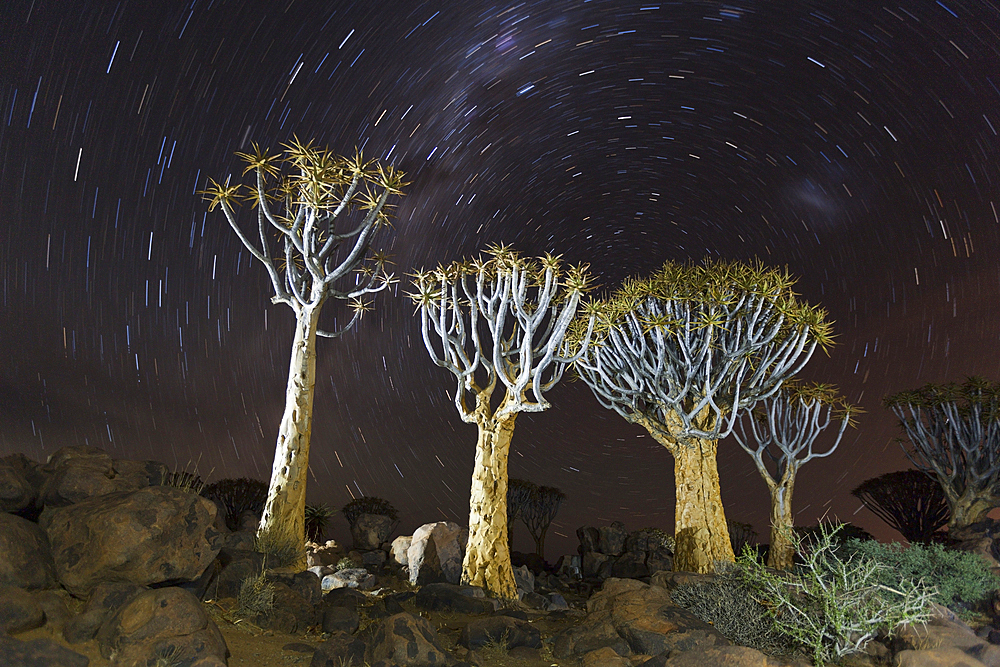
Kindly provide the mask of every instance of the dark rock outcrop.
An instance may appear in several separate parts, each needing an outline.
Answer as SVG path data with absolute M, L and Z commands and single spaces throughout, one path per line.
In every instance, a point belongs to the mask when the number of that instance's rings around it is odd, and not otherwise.
M 37 524 L 12 514 L 0 513 L 0 584 L 30 589 L 52 588 L 56 582 L 56 571 L 48 539 L 45 533 Z
M 215 505 L 190 491 L 171 487 L 150 487 L 131 492 L 118 492 L 82 501 L 66 507 L 46 508 L 41 517 L 41 525 L 48 536 L 59 582 L 74 596 L 84 597 L 98 584 L 104 582 L 126 582 L 146 585 L 174 581 L 192 581 L 198 578 L 213 561 L 218 551 L 214 543 Z

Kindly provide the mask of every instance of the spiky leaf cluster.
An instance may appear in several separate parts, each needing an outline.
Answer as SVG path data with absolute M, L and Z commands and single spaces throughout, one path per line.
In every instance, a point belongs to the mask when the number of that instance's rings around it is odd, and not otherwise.
M 248 478 L 227 478 L 204 486 L 201 490 L 201 495 L 215 502 L 223 512 L 223 518 L 228 528 L 234 531 L 239 528 L 241 517 L 248 512 L 259 517 L 263 511 L 267 499 L 268 487 L 266 483 L 259 480 Z
M 334 513 L 334 509 L 325 504 L 315 505 L 310 505 L 306 504 L 304 512 L 304 518 L 306 538 L 313 542 L 319 543 L 322 537 L 329 519 Z
M 347 503 L 341 510 L 343 514 L 351 526 L 354 526 L 362 514 L 371 514 L 384 516 L 388 517 L 394 521 L 398 520 L 398 514 L 394 506 L 385 499 L 374 497 L 362 496 Z
M 200 476 L 195 473 L 184 471 L 175 471 L 173 472 L 165 472 L 162 476 L 160 483 L 161 486 L 169 486 L 177 488 L 186 489 L 196 494 L 200 494 L 204 486 L 204 483 Z
M 588 347 L 595 316 L 586 317 L 571 345 L 566 338 L 583 295 L 592 288 L 586 265 L 564 267 L 560 257 L 549 254 L 536 258 L 525 257 L 503 244 L 490 246 L 483 257 L 458 261 L 429 270 L 418 271 L 413 277 L 414 292 L 408 294 L 420 312 L 424 344 L 435 364 L 452 372 L 459 379 L 454 401 L 464 421 L 473 423 L 488 417 L 504 418 L 521 411 L 541 411 L 550 406 L 542 395 L 560 380 L 566 368 Z M 506 400 L 496 415 L 488 414 L 489 399 L 498 382 L 505 387 Z M 468 402 L 469 394 L 475 396 L 475 408 Z
M 900 419 L 900 424 L 912 446 L 903 450 L 911 462 L 920 470 L 936 477 L 953 511 L 959 498 L 977 498 L 993 506 L 1000 506 L 1000 384 L 973 375 L 963 383 L 928 384 L 914 391 L 906 391 L 884 398 L 884 404 Z
M 671 441 L 693 437 L 715 440 L 726 436 L 732 430 L 737 414 L 776 392 L 783 382 L 802 368 L 817 346 L 827 348 L 834 340 L 825 311 L 799 300 L 792 290 L 795 280 L 785 271 L 753 263 L 705 261 L 700 264 L 668 263 L 648 278 L 627 280 L 614 294 L 592 306 L 597 318 L 594 343 L 574 366 L 604 406 L 615 410 L 628 420 L 645 425 L 656 436 Z
M 253 174 L 251 184 L 220 184 L 212 180 L 202 194 L 209 202 L 209 211 L 221 207 L 230 225 L 254 257 L 264 265 L 271 279 L 275 294 L 272 301 L 286 304 L 297 310 L 303 306 L 318 306 L 326 297 L 347 301 L 353 314 L 348 324 L 335 333 L 319 332 L 331 338 L 347 331 L 370 307 L 363 298 L 387 288 L 396 279 L 387 271 L 388 257 L 369 251 L 375 231 L 389 222 L 390 196 L 400 196 L 405 185 L 402 172 L 365 160 L 357 151 L 353 157 L 343 157 L 296 139 L 283 146 L 283 153 L 273 154 L 253 143 L 251 152 L 236 155 L 247 164 L 242 175 Z M 237 222 L 236 206 L 247 200 L 257 211 L 257 233 L 248 236 Z

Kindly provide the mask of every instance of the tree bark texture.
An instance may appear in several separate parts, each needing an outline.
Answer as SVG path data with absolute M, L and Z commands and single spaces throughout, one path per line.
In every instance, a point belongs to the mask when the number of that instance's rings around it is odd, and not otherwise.
M 257 534 L 265 538 L 269 544 L 293 547 L 302 554 L 292 567 L 297 570 L 305 569 L 304 531 L 304 516 L 309 452 L 316 371 L 316 340 L 320 307 L 297 311 L 295 334 L 292 347 L 284 411 L 280 425 L 267 499 Z
M 794 479 L 790 478 L 784 483 L 771 485 L 770 545 L 768 551 L 767 566 L 779 570 L 791 570 L 794 565 L 795 547 L 793 540 L 793 519 L 791 509 L 792 496 L 794 485 Z
M 507 516 L 508 456 L 516 414 L 502 421 L 486 420 L 479 423 L 479 432 L 471 487 L 469 529 L 469 536 L 464 559 L 462 581 L 466 584 L 479 586 L 501 598 L 516 599 L 517 593 L 509 550 Z
M 953 535 L 962 531 L 969 526 L 982 521 L 986 519 L 989 512 L 998 505 L 996 501 L 992 496 L 987 496 L 970 489 L 958 497 L 946 488 L 946 495 L 951 513 L 948 525 L 948 532 Z
M 673 565 L 674 570 L 699 573 L 713 573 L 715 561 L 736 562 L 721 501 L 721 491 L 717 466 L 717 441 L 705 440 L 694 438 L 670 442 L 651 430 L 654 438 L 668 449 L 674 458 L 674 466 L 676 501 L 675 512 L 675 551 Z

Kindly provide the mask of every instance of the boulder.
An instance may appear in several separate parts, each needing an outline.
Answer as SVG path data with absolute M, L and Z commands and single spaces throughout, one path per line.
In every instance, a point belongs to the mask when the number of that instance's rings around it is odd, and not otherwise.
M 515 581 L 519 599 L 529 593 L 533 593 L 535 588 L 535 577 L 532 571 L 527 566 L 523 565 L 513 569 Z
M 41 504 L 47 507 L 64 507 L 86 499 L 116 492 L 132 491 L 158 484 L 169 471 L 164 464 L 153 461 L 114 460 L 105 452 L 98 448 L 79 446 L 63 447 L 51 456 L 43 469 L 48 474 L 39 493 Z
M 361 639 L 343 631 L 333 632 L 328 639 L 319 646 L 313 654 L 309 667 L 342 667 L 346 665 L 356 665 L 360 667 L 364 663 L 367 646 Z
M 475 619 L 467 624 L 462 630 L 458 643 L 462 646 L 472 650 L 478 650 L 490 641 L 505 644 L 508 649 L 523 646 L 537 649 L 542 647 L 539 630 L 527 621 L 504 615 L 496 615 L 480 619 Z
M 580 624 L 561 633 L 556 638 L 554 655 L 558 658 L 578 658 L 591 651 L 606 647 L 613 649 L 617 655 L 626 656 L 634 654 L 655 655 L 678 649 L 701 651 L 713 646 L 727 646 L 731 643 L 713 627 L 697 618 L 687 610 L 674 606 L 666 590 L 657 586 L 651 586 L 636 580 L 611 578 L 606 580 L 601 590 L 587 601 L 587 616 Z
M 37 489 L 31 484 L 22 471 L 14 463 L 0 458 L 0 512 L 17 512 L 28 509 L 34 505 L 37 499 Z
M 977 636 L 974 631 L 950 610 L 935 603 L 933 615 L 926 625 L 918 626 L 907 626 L 900 629 L 892 643 L 893 647 L 899 654 L 915 650 L 920 654 L 932 652 L 924 649 L 945 650 L 957 650 L 963 652 L 967 659 L 973 659 L 992 667 L 1000 667 L 1000 648 Z M 912 665 L 959 664 L 933 662 L 934 656 L 911 655 L 905 659 Z
M 214 543 L 217 533 L 213 527 L 216 508 L 213 503 L 187 490 L 170 487 L 150 487 L 131 492 L 120 492 L 85 500 L 62 508 L 46 508 L 41 517 L 41 525 L 49 539 L 59 582 L 75 597 L 84 597 L 100 582 L 124 582 L 144 585 L 197 579 L 213 561 L 219 549 Z
M 349 588 L 361 590 L 372 590 L 375 586 L 375 577 L 366 570 L 362 568 L 347 568 L 325 576 L 321 583 L 322 590 L 327 591 L 340 588 Z
M 355 550 L 370 551 L 379 549 L 397 523 L 393 518 L 384 515 L 364 513 L 360 515 L 350 529 Z
M 63 626 L 62 631 L 64 639 L 71 644 L 81 643 L 93 639 L 102 625 L 110 616 L 124 605 L 142 593 L 148 590 L 146 587 L 127 583 L 112 583 L 110 584 L 100 584 L 94 588 L 89 597 L 83 613 L 73 616 Z
M 322 601 L 322 605 L 327 606 L 344 606 L 355 610 L 360 605 L 364 605 L 368 598 L 358 590 L 349 588 L 339 588 L 331 590 L 323 595 Z
M 334 540 L 329 540 L 323 545 L 317 545 L 314 543 L 307 543 L 306 550 L 307 565 L 310 567 L 319 566 L 335 566 L 346 555 L 344 549 L 337 544 Z
M 482 588 L 474 586 L 463 586 L 440 582 L 426 585 L 419 590 L 414 597 L 414 604 L 423 609 L 433 611 L 445 611 L 469 614 L 480 614 L 491 613 L 499 607 L 497 600 L 486 597 Z
M 89 663 L 89 658 L 62 646 L 50 639 L 36 639 L 28 641 L 24 641 L 0 635 L 0 665 L 23 667 L 87 667 Z
M 322 613 L 322 631 L 329 633 L 344 632 L 352 634 L 357 631 L 360 623 L 360 616 L 354 609 L 346 606 L 327 606 Z
M 271 574 L 267 574 L 266 580 L 273 585 L 273 599 L 271 607 L 268 611 L 257 614 L 252 619 L 253 624 L 263 629 L 281 632 L 288 634 L 302 633 L 319 622 L 320 616 L 315 606 L 304 598 L 299 592 L 285 583 L 274 581 Z
M 45 623 L 45 617 L 43 609 L 31 594 L 24 589 L 10 586 L 0 586 L 0 634 L 5 633 L 14 634 L 40 627 Z
M 414 532 L 407 554 L 410 583 L 416 585 L 439 582 L 458 584 L 461 579 L 464 551 L 468 535 L 467 530 L 452 522 L 438 522 L 423 525 Z
M 643 667 L 777 667 L 790 664 L 767 656 L 754 649 L 741 646 L 712 646 L 699 651 L 677 652 L 655 656 L 637 664 Z M 810 663 L 802 661 L 792 663 L 806 667 Z
M 0 512 L 0 585 L 15 586 L 27 589 L 52 588 L 56 582 L 56 571 L 47 536 L 39 525 L 15 515 Z
M 224 663 L 230 652 L 217 626 L 207 615 L 200 601 L 191 593 L 175 586 L 144 591 L 126 603 L 107 619 L 96 634 L 102 656 L 108 658 L 115 654 L 115 664 L 127 665 L 138 664 L 154 664 L 159 660 L 173 660 L 178 664 L 189 664 L 206 657 L 212 657 Z
M 586 526 L 577 528 L 576 533 L 581 545 L 579 548 L 581 554 L 591 552 L 597 553 L 598 549 L 598 545 L 600 538 L 600 534 L 597 528 Z
M 624 552 L 625 544 L 628 534 L 623 523 L 619 521 L 615 521 L 609 526 L 602 526 L 598 528 L 599 537 L 596 552 L 616 556 Z
M 407 553 L 412 541 L 412 536 L 399 536 L 392 541 L 390 554 L 393 562 L 400 566 L 407 567 L 408 563 Z
M 939 648 L 924 650 L 902 650 L 894 658 L 894 667 L 988 667 L 988 664 L 976 659 L 959 649 L 954 647 Z
M 368 652 L 368 660 L 375 665 L 396 665 L 400 667 L 410 666 L 439 665 L 451 666 L 456 662 L 442 646 L 433 628 L 428 620 L 405 612 L 387 618 L 380 622 L 372 634 Z

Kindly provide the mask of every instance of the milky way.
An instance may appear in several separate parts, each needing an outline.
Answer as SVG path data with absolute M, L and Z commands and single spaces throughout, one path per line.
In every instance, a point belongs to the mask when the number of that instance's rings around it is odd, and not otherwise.
M 672 260 L 753 259 L 790 268 L 804 299 L 829 309 L 839 344 L 808 364 L 805 379 L 833 383 L 867 411 L 834 456 L 802 467 L 793 501 L 800 525 L 828 512 L 899 540 L 848 493 L 864 479 L 909 466 L 894 439 L 901 433 L 880 400 L 888 393 L 977 374 L 999 379 L 1000 223 L 1000 11 L 989 2 L 949 0 L 896 4 L 824 2 L 481 2 L 206 1 L 141 3 L 9 0 L 0 11 L 0 164 L 2 311 L 0 318 L 0 454 L 22 451 L 41 461 L 61 445 L 95 445 L 120 458 L 154 458 L 212 480 L 243 475 L 267 479 L 283 398 L 293 321 L 289 309 L 271 304 L 267 275 L 195 191 L 242 170 L 233 153 L 256 143 L 276 149 L 297 135 L 346 154 L 356 149 L 404 170 L 412 183 L 376 245 L 392 254 L 397 276 L 469 255 L 501 240 L 528 254 L 555 253 L 590 266 L 606 288 Z M 460 421 L 448 394 L 454 380 L 426 357 L 404 282 L 342 340 L 321 340 L 308 502 L 338 506 L 360 494 L 382 496 L 401 509 L 402 532 L 436 519 L 465 522 L 476 429 Z M 549 559 L 574 550 L 576 526 L 622 520 L 628 528 L 673 527 L 672 460 L 642 431 L 599 407 L 583 383 L 564 383 L 550 394 L 553 409 L 517 419 L 510 475 L 561 488 L 568 496 L 549 541 Z M 720 467 L 727 515 L 766 532 L 767 488 L 735 441 L 721 444 Z M 329 327 L 346 313 L 328 306 Z

